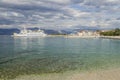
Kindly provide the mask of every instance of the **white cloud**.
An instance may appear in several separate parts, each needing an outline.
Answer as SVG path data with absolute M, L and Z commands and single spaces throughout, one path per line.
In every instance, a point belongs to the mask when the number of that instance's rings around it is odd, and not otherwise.
M 119 0 L 0 0 L 0 28 L 11 27 L 23 25 L 34 27 L 35 26 L 47 28 L 51 28 L 56 29 L 61 27 L 61 29 L 64 28 L 76 28 L 76 26 L 81 26 L 98 27 L 99 24 L 99 26 L 104 28 L 108 27 L 107 28 L 114 26 L 120 27 L 116 25 L 120 25 L 120 21 L 118 19 L 116 22 L 116 19 L 120 18 L 119 13 L 120 15 L 120 4 Z
M 105 0 L 108 2 L 118 2 L 120 0 Z

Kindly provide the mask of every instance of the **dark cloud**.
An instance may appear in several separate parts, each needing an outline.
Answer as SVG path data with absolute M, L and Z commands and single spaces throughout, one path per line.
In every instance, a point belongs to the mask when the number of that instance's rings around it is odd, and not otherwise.
M 0 25 L 8 25 L 16 23 L 15 22 L 11 20 L 2 18 L 0 18 Z
M 6 8 L 8 9 L 19 10 L 25 11 L 28 10 L 26 11 L 31 10 L 44 12 L 49 11 L 59 11 L 57 9 L 43 6 L 39 5 L 29 4 L 18 4 L 20 5 L 15 4 L 5 3 L 1 2 L 3 3 L 0 3 L 0 8 Z
M 76 4 L 83 3 L 85 1 L 83 0 L 71 0 L 71 2 Z
M 120 20 L 120 17 L 116 19 L 116 20 Z

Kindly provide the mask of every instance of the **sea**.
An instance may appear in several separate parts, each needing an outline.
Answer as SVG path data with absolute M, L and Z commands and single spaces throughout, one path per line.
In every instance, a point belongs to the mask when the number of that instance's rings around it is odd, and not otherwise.
M 69 71 L 80 71 L 78 72 L 93 70 L 101 69 L 105 69 L 113 67 L 120 67 L 120 40 L 116 39 L 93 38 L 76 38 L 56 37 L 16 37 L 8 36 L 4 35 L 6 36 L 0 36 L 0 79 L 6 79 L 4 80 L 13 79 L 20 75 L 27 75 L 36 74 L 40 75 L 45 74 L 59 73 L 63 73 Z

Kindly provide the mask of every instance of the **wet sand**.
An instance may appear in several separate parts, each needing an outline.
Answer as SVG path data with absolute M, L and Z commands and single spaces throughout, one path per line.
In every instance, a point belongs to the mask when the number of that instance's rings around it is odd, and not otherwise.
M 15 79 L 12 80 L 120 80 L 120 67 L 119 69 L 115 69 L 101 70 L 92 71 L 86 72 L 73 72 L 59 73 L 48 74 L 36 75 L 32 75 L 20 76 Z

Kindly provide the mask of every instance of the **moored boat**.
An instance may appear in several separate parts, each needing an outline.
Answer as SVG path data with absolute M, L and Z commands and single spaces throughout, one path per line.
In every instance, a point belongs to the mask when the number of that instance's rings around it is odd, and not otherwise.
M 35 37 L 33 36 L 44 37 L 48 35 L 43 32 L 45 31 L 38 29 L 40 30 L 34 30 L 36 31 L 31 30 L 27 30 L 25 27 L 24 29 L 19 32 L 21 33 L 13 33 L 13 36 L 16 37 Z

